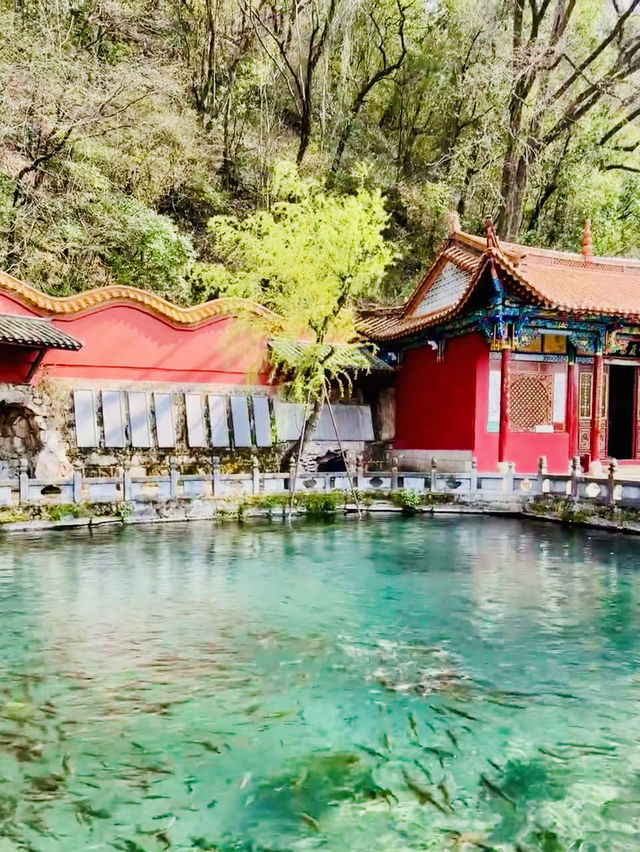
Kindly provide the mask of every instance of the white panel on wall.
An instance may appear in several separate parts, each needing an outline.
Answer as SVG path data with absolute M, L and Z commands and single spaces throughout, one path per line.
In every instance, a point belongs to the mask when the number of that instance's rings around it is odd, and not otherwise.
M 500 414 L 501 380 L 501 372 L 500 365 L 490 361 L 488 392 L 488 413 L 487 432 L 499 432 Z
M 252 445 L 247 396 L 241 395 L 232 395 L 230 399 L 233 429 L 234 447 L 250 447 Z
M 219 395 L 209 395 L 208 399 L 211 429 L 211 445 L 214 447 L 229 447 L 230 443 L 227 413 L 227 397 Z
M 253 406 L 256 441 L 257 447 L 270 447 L 272 444 L 271 431 L 271 421 L 269 403 L 268 397 L 259 395 L 253 395 Z
M 185 399 L 188 445 L 193 448 L 203 447 L 207 446 L 206 433 L 202 395 L 193 393 L 186 393 Z
M 358 405 L 336 404 L 332 406 L 341 440 L 350 441 L 370 441 L 375 440 L 371 408 L 367 405 Z M 304 406 L 300 404 L 274 400 L 274 410 L 277 436 L 279 441 L 297 440 L 300 436 L 304 417 Z M 317 425 L 312 436 L 314 441 L 336 441 L 336 435 L 329 411 L 325 404 L 320 414 Z
M 126 443 L 125 424 L 123 410 L 123 395 L 120 391 L 110 390 L 102 390 L 102 403 L 104 434 L 104 441 L 105 447 L 120 448 L 125 447 Z
M 171 394 L 156 392 L 154 396 L 155 415 L 157 439 L 159 448 L 171 448 L 175 446 L 175 427 Z
M 275 399 L 274 402 L 274 412 L 276 424 L 276 432 L 278 441 L 289 441 L 296 440 L 300 437 L 304 414 L 304 405 L 297 403 L 293 403 Z
M 566 404 L 567 378 L 565 372 L 554 373 L 553 386 L 553 422 L 559 424 L 564 424 L 566 413 Z
M 147 448 L 151 446 L 151 437 L 148 394 L 144 392 L 134 391 L 130 391 L 128 394 L 130 427 L 131 431 L 131 441 L 133 446 L 143 448 Z
M 340 439 L 346 441 L 370 441 L 374 440 L 373 424 L 370 406 L 359 405 L 333 404 L 332 409 Z M 315 430 L 313 434 L 313 440 L 322 441 L 336 441 L 336 431 L 328 407 L 324 405 Z
M 95 398 L 93 390 L 74 390 L 74 405 L 76 432 L 76 438 L 78 447 L 98 447 L 98 435 Z

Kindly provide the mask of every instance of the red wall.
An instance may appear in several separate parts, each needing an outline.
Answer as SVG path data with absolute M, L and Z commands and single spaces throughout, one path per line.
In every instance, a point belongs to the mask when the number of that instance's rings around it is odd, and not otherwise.
M 396 437 L 395 446 L 399 449 L 432 449 L 473 450 L 475 438 L 476 394 L 476 369 L 478 362 L 486 357 L 487 345 L 478 333 L 452 339 L 447 343 L 444 361 L 437 362 L 437 353 L 428 345 L 405 351 L 397 380 L 396 393 Z
M 52 324 L 84 343 L 81 351 L 48 350 L 37 374 L 54 377 L 143 381 L 245 384 L 268 383 L 268 368 L 265 360 L 267 333 L 259 324 L 259 318 L 239 319 L 232 317 L 216 317 L 197 328 L 177 327 L 135 306 L 123 304 L 113 304 L 91 310 L 79 316 L 52 319 Z M 13 347 L 6 347 L 0 351 L 0 380 L 10 381 L 25 380 L 14 378 L 18 365 L 15 358 L 25 358 L 24 350 Z M 0 313 L 36 314 L 4 294 L 0 294 Z
M 484 354 L 477 359 L 476 410 L 475 433 L 474 439 L 475 453 L 479 471 L 491 472 L 497 470 L 498 450 L 498 432 L 492 433 L 487 432 L 489 386 L 489 346 L 484 342 Z
M 547 468 L 550 473 L 566 473 L 568 469 L 569 455 L 569 438 L 567 432 L 544 433 L 524 432 L 510 432 L 507 441 L 507 458 L 515 463 L 517 472 L 528 473 L 533 473 L 537 472 L 540 455 L 544 455 L 547 459 Z
M 479 471 L 496 471 L 498 459 L 498 432 L 487 433 L 489 365 L 489 346 L 480 334 L 470 334 L 447 342 L 444 361 L 438 363 L 436 351 L 426 346 L 405 351 L 396 384 L 396 434 L 395 447 L 399 449 L 470 450 L 477 459 Z M 569 440 L 567 432 L 550 433 L 510 432 L 507 441 L 507 460 L 514 462 L 517 472 L 532 473 L 537 472 L 539 456 L 546 455 L 549 472 L 566 472 L 569 458 Z
M 24 383 L 31 367 L 38 354 L 38 350 L 29 349 L 0 343 L 0 382 L 13 383 Z
M 536 473 L 540 456 L 546 456 L 548 472 L 563 473 L 567 471 L 569 455 L 569 439 L 568 432 L 543 433 L 529 432 L 510 432 L 507 437 L 506 454 L 507 460 L 514 463 L 516 472 L 527 473 Z M 497 469 L 498 451 L 498 432 L 487 433 L 488 405 L 489 360 L 488 354 L 485 358 L 479 358 L 477 371 L 476 404 L 475 455 L 478 462 L 478 469 L 482 471 L 493 471 Z

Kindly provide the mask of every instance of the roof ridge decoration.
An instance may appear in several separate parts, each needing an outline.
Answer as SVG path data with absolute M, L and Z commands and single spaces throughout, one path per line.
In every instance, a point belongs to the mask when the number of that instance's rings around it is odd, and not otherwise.
M 65 318 L 95 308 L 112 304 L 125 304 L 142 309 L 166 321 L 170 321 L 176 325 L 191 327 L 199 325 L 214 317 L 233 316 L 249 313 L 267 320 L 273 326 L 282 326 L 282 320 L 279 315 L 251 300 L 238 297 L 221 297 L 196 305 L 184 308 L 170 302 L 150 291 L 123 285 L 113 285 L 89 290 L 66 297 L 54 297 L 36 289 L 5 272 L 0 272 L 0 291 L 16 297 L 27 306 L 42 312 L 50 318 Z

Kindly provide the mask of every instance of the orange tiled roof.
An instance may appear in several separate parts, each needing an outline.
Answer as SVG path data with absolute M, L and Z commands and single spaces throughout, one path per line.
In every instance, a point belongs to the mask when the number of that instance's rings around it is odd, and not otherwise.
M 363 311 L 359 319 L 359 327 L 362 333 L 375 340 L 401 338 L 427 327 L 439 324 L 459 312 L 465 305 L 487 267 L 493 262 L 502 278 L 507 278 L 524 297 L 544 307 L 577 313 L 598 314 L 640 320 L 640 261 L 616 258 L 601 258 L 501 242 L 497 248 L 488 248 L 486 238 L 456 231 L 449 239 L 406 304 L 398 308 Z M 459 271 L 455 284 L 433 299 L 434 291 L 443 271 L 452 265 Z
M 85 291 L 66 297 L 50 296 L 0 270 L 0 292 L 14 296 L 27 307 L 32 308 L 42 315 L 54 318 L 76 315 L 86 310 L 113 304 L 127 304 L 139 308 L 180 326 L 196 326 L 215 317 L 252 314 L 263 318 L 268 325 L 278 329 L 282 324 L 281 318 L 270 310 L 248 299 L 232 297 L 222 297 L 200 304 L 184 308 L 171 303 L 152 292 L 133 287 L 121 285 L 108 286 Z

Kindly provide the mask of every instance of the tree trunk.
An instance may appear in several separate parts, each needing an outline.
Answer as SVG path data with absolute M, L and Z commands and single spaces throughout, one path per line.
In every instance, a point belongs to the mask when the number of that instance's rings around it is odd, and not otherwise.
M 282 457 L 281 462 L 281 470 L 285 471 L 288 470 L 292 459 L 296 457 L 301 459 L 307 446 L 311 439 L 314 430 L 317 425 L 320 415 L 322 409 L 323 401 L 322 397 L 318 397 L 313 402 L 312 406 L 307 415 L 301 435 L 289 448 Z
M 312 112 L 311 95 L 308 89 L 303 102 L 300 120 L 300 128 L 299 145 L 296 158 L 296 162 L 299 166 L 303 159 L 309 144 L 311 136 Z
M 516 241 L 522 224 L 524 203 L 529 180 L 529 164 L 526 154 L 521 154 L 516 163 L 510 163 L 508 172 L 511 177 L 510 183 L 503 188 L 503 204 L 500 233 L 503 238 L 510 242 Z

